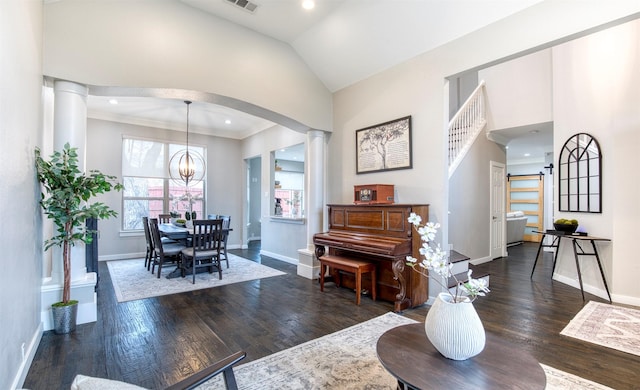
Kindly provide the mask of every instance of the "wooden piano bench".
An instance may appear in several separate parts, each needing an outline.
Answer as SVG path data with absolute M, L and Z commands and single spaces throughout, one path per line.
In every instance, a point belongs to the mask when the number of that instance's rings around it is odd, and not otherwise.
M 320 290 L 324 292 L 324 280 L 327 266 L 333 268 L 354 274 L 356 283 L 356 305 L 360 305 L 361 287 L 361 277 L 363 273 L 371 273 L 371 295 L 373 300 L 376 301 L 376 267 L 374 263 L 346 257 L 330 255 L 324 255 L 319 258 L 321 264 L 320 275 Z

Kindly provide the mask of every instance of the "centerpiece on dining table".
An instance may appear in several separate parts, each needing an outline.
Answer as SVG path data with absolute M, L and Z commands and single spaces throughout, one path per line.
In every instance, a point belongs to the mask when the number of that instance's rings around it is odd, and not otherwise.
M 439 244 L 435 246 L 432 243 L 440 227 L 439 223 L 430 222 L 423 224 L 420 216 L 412 212 L 408 219 L 422 239 L 420 254 L 424 257 L 421 261 L 411 256 L 406 257 L 407 263 L 413 270 L 428 278 L 433 271 L 430 279 L 439 284 L 443 289 L 436 298 L 425 319 L 425 329 L 427 337 L 433 345 L 443 356 L 455 360 L 465 360 L 479 354 L 484 348 L 486 337 L 482 323 L 473 305 L 473 301 L 479 296 L 485 296 L 489 291 L 486 279 L 472 279 L 472 270 L 467 271 L 467 280 L 459 280 L 457 276 L 452 273 L 452 265 L 448 259 L 448 253 L 442 250 Z

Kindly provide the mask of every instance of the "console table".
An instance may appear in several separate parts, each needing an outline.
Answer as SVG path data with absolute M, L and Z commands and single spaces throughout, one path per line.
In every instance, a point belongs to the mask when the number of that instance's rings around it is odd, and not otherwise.
M 467 360 L 458 361 L 445 358 L 436 350 L 426 337 L 424 323 L 415 323 L 394 328 L 384 333 L 377 342 L 377 355 L 381 363 L 398 381 L 398 390 L 434 389 L 544 389 L 546 385 L 546 375 L 537 360 L 521 348 L 491 333 L 487 333 L 485 349 L 478 355 Z
M 579 258 L 585 256 L 595 256 L 600 272 L 610 303 L 612 303 L 611 297 L 606 280 L 603 268 L 597 248 L 595 244 L 596 241 L 603 241 L 607 242 L 612 240 L 606 238 L 602 238 L 585 235 L 573 234 L 565 234 L 561 232 L 553 231 L 534 231 L 534 233 L 541 234 L 542 236 L 531 273 L 532 278 L 542 247 L 549 247 L 555 248 L 554 260 L 553 265 L 552 276 L 555 269 L 560 243 L 562 239 L 568 239 L 572 241 L 574 255 L 583 302 L 585 299 Z M 592 252 L 587 252 L 582 245 L 583 242 L 588 242 L 591 244 Z M 554 241 L 550 244 L 544 244 L 545 236 L 552 236 Z

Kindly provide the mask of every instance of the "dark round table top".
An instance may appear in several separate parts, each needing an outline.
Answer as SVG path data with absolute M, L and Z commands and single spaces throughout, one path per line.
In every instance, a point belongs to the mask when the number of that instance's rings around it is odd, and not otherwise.
M 397 327 L 385 332 L 377 342 L 377 355 L 382 364 L 399 382 L 417 389 L 453 389 L 457 388 L 474 389 L 544 389 L 546 385 L 546 375 L 536 359 L 518 346 L 489 333 L 486 334 L 486 344 L 484 349 L 478 356 L 462 361 L 447 359 L 438 352 L 427 339 L 423 323 L 417 323 Z

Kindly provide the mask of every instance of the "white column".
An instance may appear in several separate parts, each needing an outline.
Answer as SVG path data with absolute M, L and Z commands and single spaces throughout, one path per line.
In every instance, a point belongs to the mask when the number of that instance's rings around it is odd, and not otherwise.
M 298 275 L 312 279 L 317 278 L 319 270 L 319 265 L 315 259 L 314 253 L 313 234 L 323 231 L 323 227 L 325 204 L 324 196 L 325 170 L 325 132 L 318 130 L 309 130 L 307 134 L 305 166 L 307 171 L 305 178 L 306 182 L 305 185 L 306 203 L 305 211 L 307 231 L 307 238 L 306 236 L 307 247 L 299 250 L 299 259 L 297 273 Z
M 53 149 L 61 152 L 66 142 L 77 149 L 78 155 L 78 166 L 81 171 L 86 171 L 86 141 L 87 119 L 87 104 L 88 88 L 83 85 L 67 81 L 58 80 L 54 81 L 53 125 Z M 95 272 L 86 273 L 86 264 L 85 245 L 80 242 L 71 248 L 71 299 L 79 300 L 77 324 L 95 322 L 97 318 L 97 298 L 95 292 L 97 277 Z M 62 294 L 63 275 L 62 264 L 62 250 L 58 247 L 52 247 L 52 268 L 51 277 L 44 280 L 42 287 L 42 308 L 41 317 L 45 331 L 53 328 L 50 304 L 60 301 Z
M 61 151 L 66 143 L 78 149 L 78 164 L 80 171 L 86 171 L 86 159 L 85 155 L 86 147 L 87 115 L 87 104 L 88 88 L 83 85 L 68 81 L 58 80 L 54 82 L 54 151 Z M 72 281 L 86 278 L 86 266 L 85 245 L 81 242 L 71 248 L 71 277 Z M 58 275 L 54 276 L 52 271 L 52 277 L 62 279 L 61 258 L 54 251 L 53 270 Z

